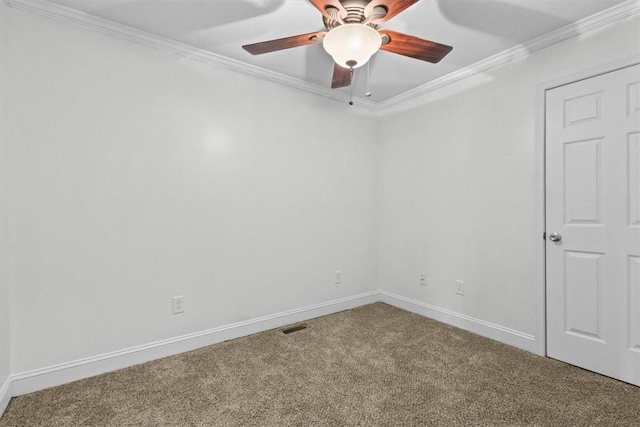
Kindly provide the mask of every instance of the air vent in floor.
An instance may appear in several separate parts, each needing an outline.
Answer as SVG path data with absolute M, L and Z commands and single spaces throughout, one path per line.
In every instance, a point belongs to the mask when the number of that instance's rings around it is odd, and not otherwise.
M 282 330 L 282 331 L 284 334 L 288 334 L 302 330 L 306 329 L 308 327 L 305 325 L 295 325 L 297 326 L 290 327 Z

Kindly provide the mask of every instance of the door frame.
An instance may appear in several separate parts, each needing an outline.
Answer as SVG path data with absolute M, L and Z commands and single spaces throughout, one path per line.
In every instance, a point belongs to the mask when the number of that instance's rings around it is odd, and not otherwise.
M 546 327 L 546 240 L 542 238 L 546 230 L 546 128 L 545 124 L 546 110 L 546 91 L 569 84 L 640 64 L 640 54 L 632 56 L 543 82 L 537 85 L 536 92 L 536 134 L 535 138 L 536 144 L 535 151 L 536 171 L 536 198 L 537 214 L 536 235 L 540 240 L 537 246 L 536 269 L 536 305 L 535 309 L 536 317 L 536 335 L 535 353 L 542 356 L 547 356 Z

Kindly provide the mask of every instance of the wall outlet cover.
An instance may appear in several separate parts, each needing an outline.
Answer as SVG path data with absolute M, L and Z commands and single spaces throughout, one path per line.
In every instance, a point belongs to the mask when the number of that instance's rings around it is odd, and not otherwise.
M 177 314 L 184 313 L 185 309 L 185 297 L 183 296 L 177 296 L 172 298 L 172 312 L 173 314 Z
M 339 270 L 338 269 L 335 273 L 335 284 L 338 285 L 342 284 L 341 275 L 341 271 Z

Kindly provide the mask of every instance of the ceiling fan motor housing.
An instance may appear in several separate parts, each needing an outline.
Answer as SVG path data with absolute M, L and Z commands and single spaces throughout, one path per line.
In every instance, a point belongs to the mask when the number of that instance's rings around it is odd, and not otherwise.
M 342 3 L 347 15 L 341 17 L 340 12 L 337 8 L 330 6 L 327 7 L 327 11 L 331 18 L 323 15 L 323 23 L 327 30 L 330 30 L 343 24 L 356 23 L 362 23 L 370 26 L 373 28 L 377 28 L 377 24 L 368 21 L 372 19 L 376 19 L 385 15 L 387 11 L 383 6 L 378 6 L 374 7 L 370 16 L 365 16 L 366 2 L 358 0 L 354 0 L 350 1 L 346 1 Z

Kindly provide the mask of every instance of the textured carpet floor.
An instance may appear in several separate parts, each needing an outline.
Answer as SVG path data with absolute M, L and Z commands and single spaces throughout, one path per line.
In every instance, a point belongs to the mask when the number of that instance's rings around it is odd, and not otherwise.
M 307 329 L 287 335 L 277 329 L 12 399 L 0 422 L 0 426 L 260 426 L 357 425 L 368 426 L 413 425 L 533 425 L 566 426 L 591 425 L 605 426 L 640 425 L 640 388 L 525 352 L 381 303 L 377 303 L 309 321 Z

